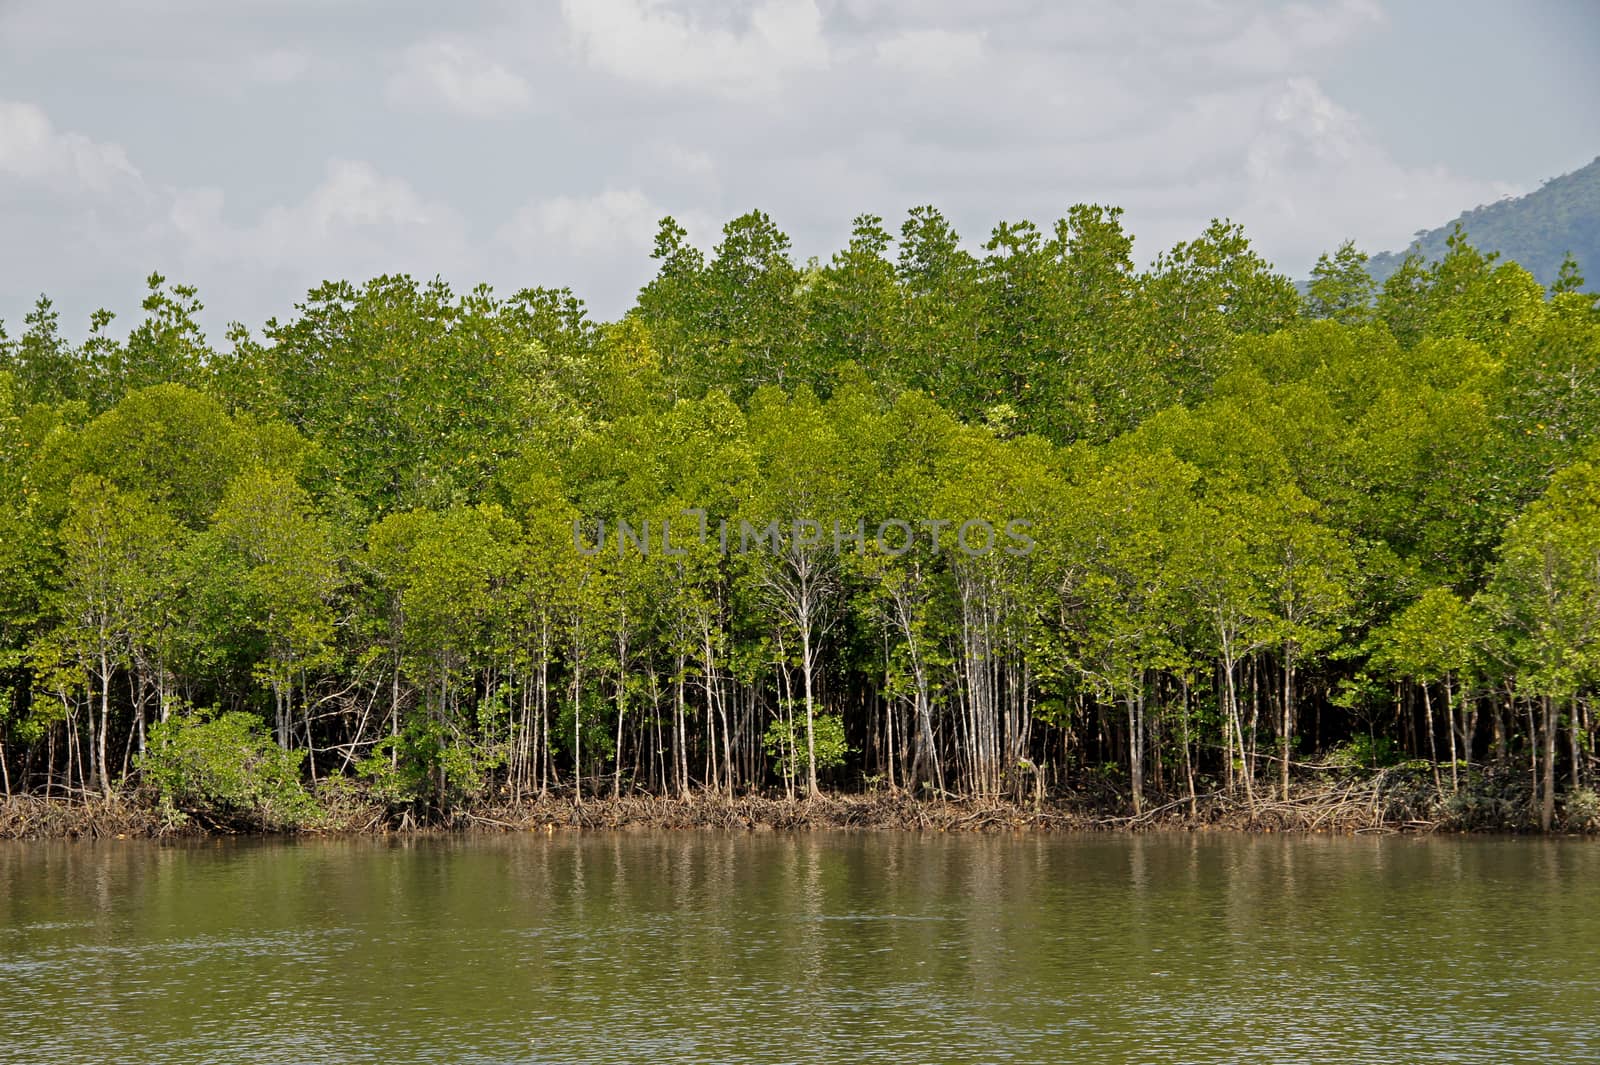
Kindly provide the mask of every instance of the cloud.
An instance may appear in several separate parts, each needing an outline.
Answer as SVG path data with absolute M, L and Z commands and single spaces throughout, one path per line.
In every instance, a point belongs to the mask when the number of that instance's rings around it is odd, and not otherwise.
M 720 218 L 694 205 L 693 199 L 668 206 L 637 186 L 612 185 L 590 196 L 558 195 L 532 198 L 522 204 L 502 223 L 476 255 L 477 276 L 491 276 L 501 288 L 513 289 L 532 284 L 572 288 L 604 320 L 625 314 L 639 288 L 653 275 L 656 266 L 649 257 L 659 220 L 670 214 L 689 231 L 690 239 L 705 250 L 721 228 Z
M 1257 10 L 1224 35 L 1215 35 L 1202 51 L 1225 67 L 1260 74 L 1281 74 L 1301 70 L 1319 58 L 1331 55 L 1385 22 L 1386 16 L 1375 0 L 1341 0 L 1341 2 L 1315 6 L 1297 3 Z
M 1451 50 L 1434 48 L 1443 6 L 1415 15 L 1365 0 L 1078 4 L 1032 0 L 570 0 L 551 5 L 475 5 L 445 31 L 406 4 L 373 21 L 366 2 L 289 4 L 268 20 L 253 8 L 167 0 L 72 19 L 64 5 L 0 3 L 0 79 L 30 92 L 0 106 L 0 235 L 27 254 L 0 257 L 0 315 L 14 321 L 31 292 L 50 291 L 70 321 L 102 303 L 138 314 L 139 280 L 152 269 L 200 285 L 212 326 L 284 312 L 309 281 L 403 269 L 456 282 L 569 284 L 605 317 L 621 314 L 653 266 L 647 255 L 658 218 L 670 212 L 708 247 L 725 220 L 760 207 L 791 235 L 798 260 L 835 252 L 857 213 L 880 213 L 894 231 L 908 206 L 935 203 L 975 246 L 999 219 L 1050 222 L 1080 200 L 1123 205 L 1140 262 L 1225 215 L 1242 223 L 1262 254 L 1296 275 L 1347 236 L 1371 250 L 1403 246 L 1413 232 L 1514 188 L 1588 160 L 1565 156 L 1596 127 L 1580 96 L 1550 90 L 1578 61 L 1550 52 L 1551 81 L 1512 80 L 1456 105 L 1457 93 L 1421 93 L 1422 112 L 1390 106 L 1417 84 L 1449 84 L 1455 67 L 1544 40 L 1517 20 L 1454 25 Z M 1489 152 L 1460 131 L 1515 125 L 1522 143 L 1548 145 L 1540 158 Z M 515 136 L 487 119 L 524 116 Z
M 814 0 L 767 0 L 754 8 L 746 24 L 733 27 L 712 25 L 706 19 L 656 0 L 562 0 L 562 11 L 571 40 L 581 55 L 598 68 L 618 78 L 660 88 L 698 88 L 730 93 L 773 90 L 787 73 L 827 67 L 830 51 L 822 32 L 821 15 Z
M 71 304 L 81 277 L 95 271 L 120 271 L 133 282 L 148 272 L 148 260 L 138 261 L 162 236 L 158 218 L 162 193 L 150 185 L 120 145 L 58 128 L 36 104 L 0 100 L 0 231 L 11 254 L 0 259 L 0 317 L 20 318 L 22 295 L 47 291 Z
M 717 169 L 714 161 L 708 153 L 696 150 L 668 141 L 660 141 L 651 144 L 643 154 L 643 163 L 653 171 L 666 173 L 675 177 L 703 181 L 713 180 Z
M 561 196 L 525 203 L 500 229 L 496 238 L 505 245 L 527 250 L 548 248 L 581 255 L 650 249 L 657 223 L 666 213 L 637 188 L 606 190 L 590 197 L 578 198 Z
M 0 294 L 13 301 L 42 289 L 63 299 L 71 318 L 99 304 L 137 313 L 138 281 L 153 268 L 181 280 L 198 282 L 208 302 L 225 316 L 208 322 L 214 329 L 233 317 L 259 318 L 284 309 L 297 294 L 328 277 L 362 278 L 402 270 L 427 277 L 457 269 L 468 263 L 466 227 L 453 208 L 424 199 L 406 180 L 382 172 L 368 162 L 335 159 L 327 163 L 321 179 L 300 198 L 231 216 L 224 190 L 211 186 L 170 186 L 152 182 L 133 166 L 119 147 L 56 129 L 36 106 L 0 104 L 0 229 L 21 246 L 40 249 L 37 257 L 0 257 Z M 0 308 L 7 318 L 18 316 L 16 304 Z
M 922 29 L 904 32 L 879 42 L 876 47 L 877 61 L 890 68 L 902 72 L 926 75 L 937 75 L 956 72 L 979 65 L 984 59 L 983 33 L 979 32 L 960 32 L 941 29 Z
M 98 142 L 77 133 L 58 131 L 40 108 L 28 103 L 0 100 L 0 174 L 39 184 L 66 184 L 69 189 L 104 195 L 117 190 L 136 190 L 143 186 L 143 179 L 120 145 Z
M 297 202 L 270 206 L 253 221 L 239 226 L 225 219 L 223 192 L 211 188 L 176 191 L 168 217 L 188 256 L 214 265 L 231 264 L 300 276 L 332 276 L 342 269 L 361 276 L 409 269 L 429 275 L 461 263 L 466 240 L 464 224 L 452 208 L 427 201 L 405 180 L 384 174 L 364 161 L 333 159 L 327 164 L 323 180 Z
M 409 47 L 402 55 L 400 67 L 389 79 L 390 98 L 399 102 L 419 102 L 440 106 L 469 117 L 481 119 L 502 118 L 528 110 L 532 102 L 532 88 L 524 78 L 465 44 L 450 41 L 436 40 Z
M 1271 246 L 1283 257 L 1300 263 L 1350 237 L 1369 252 L 1402 248 L 1416 230 L 1439 224 L 1466 208 L 1521 191 L 1508 183 L 1463 177 L 1439 166 L 1407 166 L 1396 161 L 1379 145 L 1361 119 L 1329 98 L 1313 78 L 1290 78 L 1262 101 L 1259 122 L 1242 158 L 1243 193 L 1236 193 L 1236 217 L 1246 222 L 1251 233 L 1270 235 Z

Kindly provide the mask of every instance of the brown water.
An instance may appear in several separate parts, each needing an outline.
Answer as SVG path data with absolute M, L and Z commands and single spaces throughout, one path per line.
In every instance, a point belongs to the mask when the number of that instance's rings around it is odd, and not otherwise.
M 1222 836 L 1009 838 L 879 835 L 730 836 L 666 834 L 325 842 L 0 844 L 0 1062 L 897 1062 L 1600 1062 L 1600 847 L 1579 841 L 1342 839 Z

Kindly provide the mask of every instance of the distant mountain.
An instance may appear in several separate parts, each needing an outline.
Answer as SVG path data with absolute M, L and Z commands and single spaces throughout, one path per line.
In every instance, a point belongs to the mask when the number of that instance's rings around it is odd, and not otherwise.
M 1368 263 L 1370 273 L 1380 283 L 1396 270 L 1409 250 L 1416 250 L 1429 262 L 1443 257 L 1448 236 L 1459 221 L 1472 245 L 1484 251 L 1499 251 L 1502 259 L 1516 261 L 1548 287 L 1555 278 L 1566 252 L 1572 252 L 1591 290 L 1600 285 L 1600 157 L 1577 171 L 1544 182 L 1538 190 L 1517 198 L 1506 199 L 1469 210 L 1450 223 L 1420 235 L 1406 251 L 1375 254 Z

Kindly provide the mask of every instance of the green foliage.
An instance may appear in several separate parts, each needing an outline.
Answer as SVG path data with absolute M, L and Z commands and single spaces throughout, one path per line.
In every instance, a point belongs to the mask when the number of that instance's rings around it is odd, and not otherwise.
M 229 482 L 245 466 L 248 443 L 217 400 L 179 384 L 164 383 L 128 393 L 112 408 L 89 423 L 65 446 L 76 469 L 98 475 L 122 489 L 137 492 L 169 509 L 176 518 L 192 528 L 202 526 L 218 506 Z
M 1405 760 L 1398 746 L 1390 737 L 1356 733 L 1349 741 L 1334 748 L 1327 753 L 1324 763 L 1336 768 L 1351 770 L 1376 770 L 1396 766 Z
M 309 294 L 293 320 L 266 324 L 267 346 L 245 345 L 233 376 L 267 382 L 247 398 L 260 414 L 284 419 L 321 445 L 333 468 L 332 479 L 351 504 L 367 515 L 422 505 L 443 506 L 477 500 L 497 463 L 519 450 L 536 417 L 549 410 L 543 379 L 588 350 L 594 334 L 570 294 L 532 290 L 503 303 L 481 288 L 460 297 L 438 280 L 422 287 L 407 276 L 377 278 L 358 289 L 344 282 L 325 284 Z
M 1511 637 L 1513 654 L 1524 669 L 1523 679 L 1529 690 L 1555 698 L 1569 697 L 1600 676 L 1600 465 L 1586 461 L 1573 464 L 1555 477 L 1546 493 L 1514 521 L 1508 530 L 1493 581 L 1482 600 L 1487 611 Z
M 1331 257 L 1326 253 L 1321 255 L 1313 268 L 1306 295 L 1305 310 L 1308 317 L 1332 319 L 1345 324 L 1361 324 L 1371 319 L 1373 302 L 1377 286 L 1367 269 L 1368 256 L 1357 249 L 1352 241 L 1345 241 Z
M 1486 642 L 1479 620 L 1466 604 L 1447 589 L 1431 588 L 1375 634 L 1378 647 L 1374 656 L 1375 662 L 1390 668 L 1398 675 L 1431 682 L 1449 676 L 1461 676 L 1473 668 Z
M 1591 831 L 1600 825 L 1600 796 L 1593 788 L 1577 788 L 1568 792 L 1563 809 L 1563 821 L 1568 831 Z
M 763 737 L 763 750 L 774 759 L 778 774 L 791 780 L 805 773 L 810 764 L 810 754 L 803 719 L 793 721 L 774 719 L 769 724 Z M 819 772 L 842 767 L 853 750 L 847 746 L 842 718 L 838 715 L 824 714 L 815 717 L 812 724 L 812 742 L 815 752 L 816 768 Z
M 433 806 L 444 813 L 482 797 L 493 770 L 504 762 L 498 750 L 477 748 L 455 743 L 445 729 L 435 722 L 413 722 L 402 734 L 381 739 L 357 765 L 357 775 L 366 783 L 370 797 L 393 808 Z
M 156 789 L 164 802 L 179 813 L 221 823 L 242 823 L 264 829 L 289 828 L 313 823 L 320 811 L 298 777 L 306 752 L 282 750 L 273 743 L 256 716 L 240 712 L 210 713 L 177 714 L 151 726 L 148 747 L 138 762 L 145 781 Z
M 862 214 L 846 247 L 825 261 L 796 265 L 787 236 L 760 211 L 731 220 L 708 255 L 668 218 L 655 241 L 656 274 L 620 321 L 596 324 L 567 289 L 462 292 L 400 276 L 320 285 L 289 315 L 214 352 L 197 327 L 198 293 L 153 275 L 142 320 L 120 341 L 103 311 L 75 344 L 44 300 L 0 354 L 0 740 L 19 787 L 111 793 L 146 729 L 164 745 L 145 771 L 183 809 L 286 825 L 293 816 L 204 760 L 233 744 L 274 783 L 358 779 L 395 812 L 444 817 L 463 806 L 559 789 L 757 790 L 859 759 L 863 779 L 989 796 L 1009 792 L 1024 761 L 1070 767 L 1060 784 L 1097 788 L 1173 787 L 1174 769 L 1239 790 L 1296 760 L 1379 767 L 1430 756 L 1410 715 L 1429 715 L 1474 772 L 1494 736 L 1496 761 L 1522 759 L 1577 717 L 1580 785 L 1585 714 L 1600 686 L 1596 439 L 1600 432 L 1600 317 L 1569 264 L 1548 299 L 1531 274 L 1451 233 L 1433 258 L 1411 257 L 1377 291 L 1350 243 L 1321 258 L 1304 299 L 1224 220 L 1139 267 L 1119 209 L 1078 203 L 1051 225 L 1005 220 L 974 251 L 933 207 L 914 208 L 897 227 Z M 989 526 L 987 554 L 963 550 L 966 523 Z M 185 700 L 240 715 L 170 718 Z M 1548 696 L 1547 725 L 1522 716 Z

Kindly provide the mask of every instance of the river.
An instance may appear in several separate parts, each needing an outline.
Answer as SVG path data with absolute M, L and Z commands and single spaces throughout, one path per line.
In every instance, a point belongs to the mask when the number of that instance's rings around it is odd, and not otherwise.
M 0 1062 L 422 1063 L 669 1062 L 1559 1062 L 1600 1061 L 1600 846 L 1582 841 L 1512 839 L 1299 838 L 1216 835 L 963 837 L 888 833 L 730 836 L 662 833 L 386 840 L 0 843 Z

